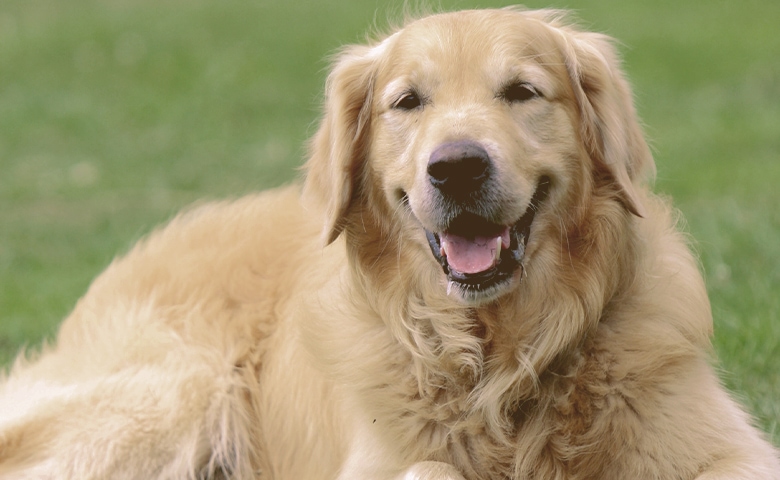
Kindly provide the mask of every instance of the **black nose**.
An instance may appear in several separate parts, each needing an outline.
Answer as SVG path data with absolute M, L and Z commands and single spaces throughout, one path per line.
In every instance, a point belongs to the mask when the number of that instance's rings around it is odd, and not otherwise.
M 441 145 L 434 150 L 429 159 L 427 170 L 430 183 L 444 194 L 455 196 L 466 196 L 477 191 L 490 176 L 491 164 L 489 155 L 483 147 L 472 141 L 457 141 Z

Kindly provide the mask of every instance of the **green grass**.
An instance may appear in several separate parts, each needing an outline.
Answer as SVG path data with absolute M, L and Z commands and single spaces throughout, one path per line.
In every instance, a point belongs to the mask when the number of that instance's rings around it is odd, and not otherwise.
M 68 0 L 4 0 L 0 6 L 0 363 L 7 363 L 22 345 L 35 345 L 54 334 L 58 323 L 110 259 L 180 208 L 199 199 L 234 196 L 293 180 L 318 111 L 327 56 L 341 44 L 359 41 L 376 25 L 382 26 L 389 10 L 380 2 L 265 2 L 241 0 Z M 702 2 L 691 0 L 660 0 L 640 2 L 551 0 L 526 2 L 530 7 L 574 7 L 584 26 L 616 36 L 622 43 L 627 68 L 636 90 L 638 106 L 655 149 L 659 171 L 657 189 L 673 196 L 686 218 L 706 272 L 716 323 L 715 343 L 725 380 L 780 445 L 780 207 L 780 45 L 777 29 L 780 1 Z M 498 2 L 440 1 L 447 8 L 503 5 Z

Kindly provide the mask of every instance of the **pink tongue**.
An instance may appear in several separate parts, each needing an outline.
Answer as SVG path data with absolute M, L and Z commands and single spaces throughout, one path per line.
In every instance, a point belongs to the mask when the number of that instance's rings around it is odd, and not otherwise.
M 472 274 L 488 270 L 496 264 L 496 252 L 498 239 L 502 240 L 503 245 L 507 247 L 509 243 L 509 228 L 495 237 L 485 237 L 479 236 L 472 238 L 468 238 L 448 233 L 440 233 L 441 246 L 451 268 L 461 273 Z

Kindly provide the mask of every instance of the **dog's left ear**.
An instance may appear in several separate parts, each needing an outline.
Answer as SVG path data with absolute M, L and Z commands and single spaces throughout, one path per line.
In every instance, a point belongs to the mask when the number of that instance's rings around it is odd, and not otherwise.
M 609 37 L 595 33 L 576 31 L 566 28 L 564 32 L 566 65 L 582 117 L 582 137 L 591 156 L 598 166 L 604 168 L 614 179 L 618 198 L 628 211 L 640 217 L 645 217 L 645 211 L 638 194 L 638 185 L 647 174 L 653 175 L 655 168 L 651 153 L 646 141 L 635 110 L 631 90 L 621 69 L 617 53 Z
M 324 243 L 329 244 L 337 238 L 343 229 L 345 216 L 353 199 L 356 181 L 365 157 L 370 118 L 376 55 L 374 48 L 366 46 L 351 46 L 342 51 L 337 57 L 326 83 L 324 115 L 318 130 L 310 144 L 309 158 L 305 166 L 306 177 L 303 190 L 304 200 L 324 209 L 325 224 L 323 232 Z

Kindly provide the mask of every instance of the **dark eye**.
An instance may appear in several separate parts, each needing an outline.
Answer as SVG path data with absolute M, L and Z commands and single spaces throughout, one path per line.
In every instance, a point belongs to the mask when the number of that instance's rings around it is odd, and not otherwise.
M 518 82 L 507 85 L 499 95 L 500 98 L 510 103 L 518 103 L 525 102 L 534 98 L 541 96 L 537 90 L 530 84 L 522 82 Z
M 422 106 L 422 101 L 419 95 L 415 91 L 411 91 L 406 93 L 398 100 L 393 105 L 393 109 L 408 110 L 412 110 Z

